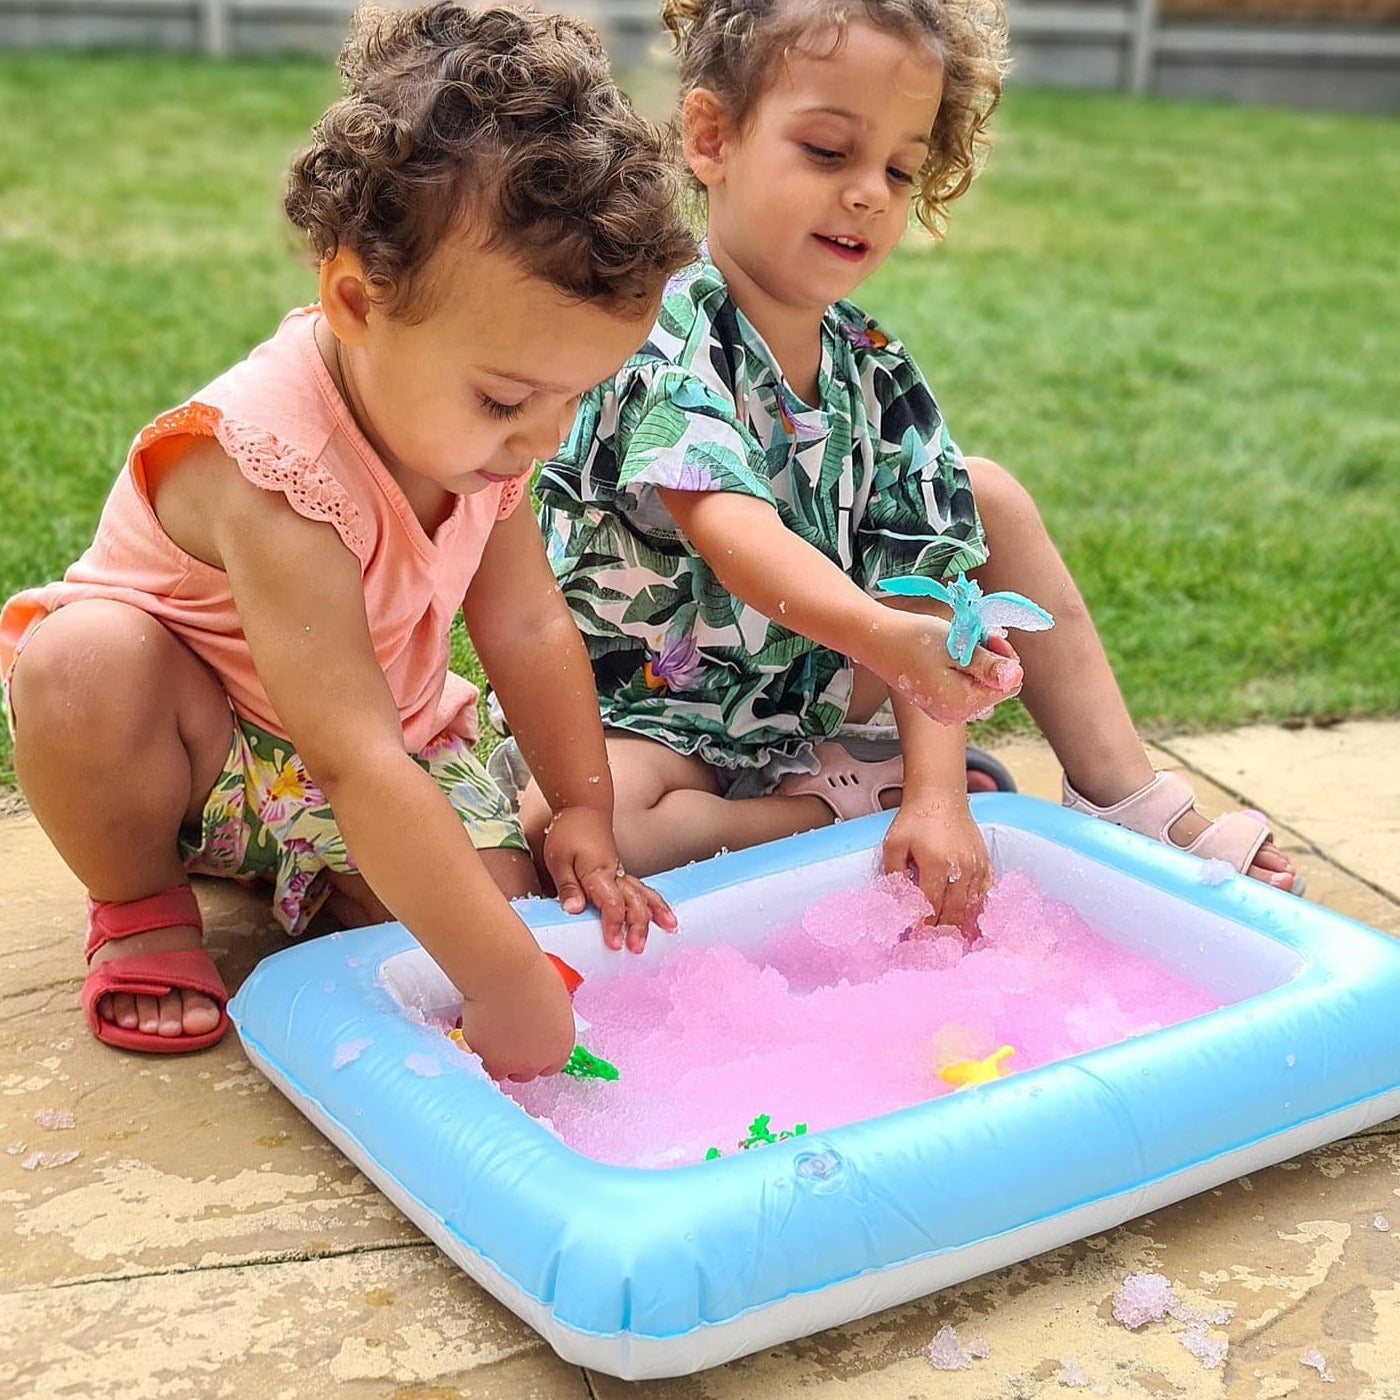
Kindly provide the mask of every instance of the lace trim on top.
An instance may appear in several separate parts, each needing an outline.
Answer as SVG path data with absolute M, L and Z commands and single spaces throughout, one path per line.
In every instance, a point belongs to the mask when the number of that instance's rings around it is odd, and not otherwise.
M 296 449 L 290 448 L 265 430 L 230 421 L 210 405 L 192 403 L 158 416 L 141 434 L 136 445 L 137 451 L 159 438 L 172 435 L 213 436 L 253 484 L 283 493 L 294 509 L 305 518 L 331 522 L 346 545 L 361 558 L 369 543 L 358 507 L 335 477 L 324 467 Z
M 503 520 L 511 514 L 525 495 L 525 478 L 515 478 L 503 484 L 496 514 L 496 520 Z

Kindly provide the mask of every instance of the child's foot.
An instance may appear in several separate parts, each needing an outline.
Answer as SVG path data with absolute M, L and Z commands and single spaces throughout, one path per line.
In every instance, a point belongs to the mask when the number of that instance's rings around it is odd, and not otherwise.
M 126 1030 L 169 1038 L 204 1035 L 214 1030 L 220 1021 L 220 1006 L 210 997 L 197 991 L 177 988 L 159 997 L 122 992 L 105 993 L 97 999 L 97 1014 L 103 1020 Z M 202 931 L 194 926 L 185 925 L 151 930 L 105 944 L 93 954 L 89 966 L 95 968 L 113 960 L 203 948 Z
M 1298 874 L 1285 854 L 1275 845 L 1268 835 L 1258 848 L 1245 872 L 1249 877 L 1285 890 L 1291 890 Z M 1169 842 L 1186 850 L 1210 828 L 1211 823 L 1193 808 L 1171 826 L 1168 833 Z
M 1148 784 L 1115 803 L 1101 808 L 1080 795 L 1065 776 L 1063 783 L 1064 805 L 1205 858 L 1221 859 L 1247 875 L 1275 888 L 1301 894 L 1303 882 L 1288 859 L 1271 840 L 1267 820 L 1259 812 L 1237 811 L 1208 822 L 1195 808 L 1195 793 L 1187 782 L 1175 773 L 1157 772 Z
M 101 1041 L 121 1048 L 140 1051 L 181 1052 L 206 1048 L 221 1039 L 229 1024 L 225 1006 L 228 994 L 216 967 L 202 945 L 202 923 L 199 907 L 188 885 L 180 885 L 141 899 L 119 902 L 89 900 L 88 971 L 81 998 L 91 1031 Z

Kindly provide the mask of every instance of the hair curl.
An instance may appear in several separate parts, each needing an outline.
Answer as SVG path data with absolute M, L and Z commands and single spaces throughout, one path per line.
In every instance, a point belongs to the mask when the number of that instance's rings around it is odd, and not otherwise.
M 600 302 L 621 313 L 649 311 L 666 277 L 694 256 L 693 241 L 676 214 L 677 178 L 662 133 L 635 113 L 612 79 L 602 45 L 591 27 L 572 19 L 498 5 L 477 9 L 439 3 L 408 11 L 357 10 L 339 65 L 347 93 L 314 127 L 312 144 L 294 160 L 283 208 L 321 261 L 333 257 L 343 245 L 361 258 L 374 299 L 403 320 L 421 319 L 431 307 L 433 279 L 422 275 L 443 239 L 463 226 L 569 296 Z
M 913 205 L 917 219 L 937 238 L 946 229 L 948 204 L 966 191 L 984 164 L 991 144 L 986 125 L 998 104 L 1007 67 L 1007 27 L 1001 0 L 663 0 L 661 16 L 678 56 L 681 97 L 696 87 L 712 90 L 741 127 L 772 82 L 776 66 L 786 54 L 819 32 L 835 29 L 839 44 L 851 22 L 863 20 L 882 30 L 926 46 L 942 65 L 943 91 L 926 158 L 917 175 Z

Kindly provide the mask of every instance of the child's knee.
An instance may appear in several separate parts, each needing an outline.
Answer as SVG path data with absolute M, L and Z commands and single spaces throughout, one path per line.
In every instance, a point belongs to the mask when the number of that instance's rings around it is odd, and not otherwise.
M 130 719 L 144 691 L 155 692 L 159 677 L 147 673 L 140 638 L 122 625 L 124 618 L 105 609 L 80 610 L 77 606 L 55 612 L 31 637 L 13 666 L 8 693 L 15 725 L 17 747 L 30 746 L 48 736 L 105 740 L 130 727 Z
M 965 461 L 979 515 L 990 533 L 995 533 L 998 524 L 1023 528 L 1043 528 L 1038 508 L 1028 490 L 1006 469 L 991 459 L 968 457 Z

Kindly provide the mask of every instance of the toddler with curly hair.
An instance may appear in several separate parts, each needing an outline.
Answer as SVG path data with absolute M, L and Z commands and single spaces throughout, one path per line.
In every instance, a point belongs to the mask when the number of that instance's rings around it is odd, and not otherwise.
M 211 1045 L 227 1030 L 226 989 L 206 950 L 190 872 L 270 882 L 277 919 L 297 935 L 327 898 L 344 924 L 400 918 L 463 993 L 463 1035 L 494 1076 L 522 1079 L 560 1068 L 574 1044 L 565 986 L 508 901 L 539 888 L 522 829 L 474 755 L 476 690 L 448 669 L 450 621 L 460 608 L 477 653 L 523 744 L 552 814 L 542 858 L 566 909 L 599 906 L 608 943 L 639 950 L 652 923 L 675 926 L 665 902 L 621 869 L 612 829 L 613 795 L 588 659 L 552 574 L 525 493 L 533 463 L 556 450 L 582 396 L 643 343 L 667 275 L 693 258 L 694 243 L 675 213 L 677 183 L 659 135 L 618 93 L 594 32 L 571 20 L 498 6 L 475 11 L 444 3 L 364 18 L 341 56 L 347 95 L 327 111 L 293 170 L 285 207 L 319 262 L 319 303 L 292 313 L 250 356 L 138 433 L 86 552 L 59 582 L 12 597 L 0 615 L 0 654 L 18 778 L 36 817 L 90 894 L 84 1010 L 96 1037 L 129 1050 L 184 1051 Z
M 1068 804 L 1234 865 L 1277 887 L 1296 888 L 1294 872 L 1257 816 L 1237 811 L 1207 825 L 1182 778 L 1153 773 L 1086 608 L 1030 497 L 1002 467 L 960 453 L 918 368 L 901 345 L 847 300 L 896 248 L 912 212 L 934 234 L 979 169 L 1005 66 L 1005 20 L 998 0 L 667 0 L 662 13 L 678 48 L 684 157 L 704 197 L 707 240 L 701 259 L 671 279 L 649 341 L 614 378 L 585 398 L 568 444 L 545 468 L 538 486 L 551 561 L 587 643 L 608 733 L 622 859 L 641 874 L 894 805 L 883 848 L 887 870 L 912 868 L 941 922 L 969 925 L 991 880 L 989 856 L 966 799 L 964 711 L 929 701 L 934 674 L 950 664 L 937 606 L 882 593 L 881 580 L 966 573 L 984 589 L 1022 592 L 1054 613 L 1055 627 L 1018 642 L 1022 673 L 997 680 L 1014 659 L 974 653 L 985 707 L 1023 678 L 1023 698 L 1063 764 Z M 843 744 L 843 727 L 868 721 L 888 700 L 898 734 L 891 751 Z M 535 840 L 549 819 L 545 792 L 527 786 L 520 810 Z

